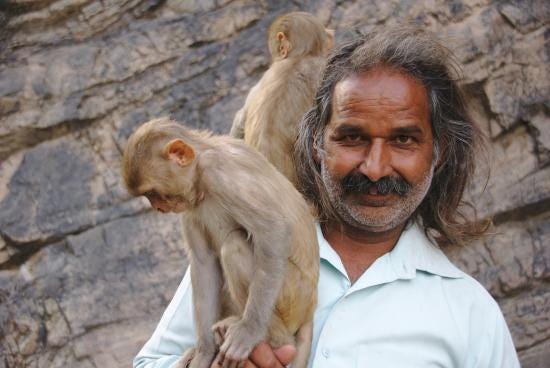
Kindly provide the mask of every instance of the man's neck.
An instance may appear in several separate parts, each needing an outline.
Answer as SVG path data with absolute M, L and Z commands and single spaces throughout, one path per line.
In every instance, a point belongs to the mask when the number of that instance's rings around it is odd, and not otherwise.
M 325 238 L 341 259 L 345 269 L 352 284 L 366 271 L 375 260 L 392 250 L 396 244 L 406 224 L 403 224 L 394 229 L 382 232 L 374 232 L 361 229 L 347 227 L 338 223 L 329 222 L 322 225 L 323 234 Z

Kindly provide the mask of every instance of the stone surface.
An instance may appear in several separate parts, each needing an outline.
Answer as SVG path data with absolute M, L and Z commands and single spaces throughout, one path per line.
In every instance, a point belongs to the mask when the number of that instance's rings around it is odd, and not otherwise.
M 242 106 L 247 93 L 270 63 L 264 33 L 276 15 L 298 9 L 313 12 L 337 34 L 337 42 L 376 26 L 410 23 L 437 33 L 454 52 L 463 69 L 463 82 L 470 95 L 474 115 L 489 138 L 488 157 L 468 189 L 467 197 L 475 203 L 480 216 L 495 218 L 492 234 L 468 247 L 448 250 L 452 259 L 486 286 L 499 302 L 509 324 L 524 368 L 543 368 L 549 360 L 550 278 L 550 85 L 549 38 L 550 6 L 546 0 L 497 0 L 355 1 L 313 0 L 294 2 L 239 0 L 198 1 L 194 0 L 5 0 L 0 7 L 0 327 L 0 367 L 125 367 L 150 335 L 183 274 L 186 260 L 181 247 L 179 219 L 150 213 L 144 200 L 131 200 L 121 185 L 119 156 L 128 136 L 141 122 L 167 114 L 194 127 L 227 133 L 235 112 Z
M 180 222 L 177 217 L 148 213 L 141 215 L 118 219 L 44 247 L 33 255 L 16 273 L 12 271 L 0 271 L 0 294 L 2 303 L 0 318 L 5 336 L 0 352 L 9 366 L 16 366 L 22 362 L 47 366 L 39 362 L 48 354 L 53 366 L 72 366 L 74 358 L 82 364 L 92 366 L 127 365 L 136 351 L 136 344 L 144 342 L 154 321 L 150 316 L 157 313 L 168 303 L 186 268 L 186 259 L 182 248 Z
M 513 294 L 536 287 L 550 278 L 550 228 L 550 213 L 545 213 L 525 221 L 510 221 L 492 228 L 489 235 L 482 240 L 476 241 L 465 249 L 456 248 L 451 250 L 449 254 L 455 263 L 482 283 L 491 293 L 495 297 L 500 299 Z
M 511 331 L 512 331 L 517 349 L 524 350 L 537 346 L 537 344 L 546 342 L 550 336 L 550 288 L 546 285 L 526 292 L 517 300 L 512 300 L 508 299 L 501 302 L 501 308 L 506 316 Z
M 101 160 L 89 145 L 72 137 L 64 137 L 57 140 L 45 142 L 27 151 L 17 169 L 12 175 L 7 186 L 9 191 L 0 203 L 0 212 L 9 215 L 0 217 L 0 230 L 3 237 L 13 243 L 22 245 L 45 241 L 51 238 L 57 239 L 118 217 L 134 214 L 144 209 L 143 202 L 134 200 L 124 202 L 109 188 L 106 181 L 109 173 L 102 171 L 100 165 L 94 162 Z
M 522 125 L 493 141 L 486 156 L 487 160 L 474 183 L 469 189 L 469 194 L 476 204 L 480 217 L 495 216 L 495 220 L 512 216 L 517 216 L 524 212 L 541 205 L 545 205 L 550 200 L 550 168 L 547 164 L 543 164 L 537 156 L 537 141 L 527 126 Z M 480 161 L 486 157 L 480 156 Z

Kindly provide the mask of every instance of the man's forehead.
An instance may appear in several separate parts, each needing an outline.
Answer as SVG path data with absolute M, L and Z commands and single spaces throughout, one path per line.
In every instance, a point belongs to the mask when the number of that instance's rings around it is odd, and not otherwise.
M 334 103 L 353 101 L 357 102 L 362 101 L 366 103 L 370 102 L 379 104 L 386 102 L 390 103 L 401 102 L 406 102 L 427 105 L 427 91 L 423 84 L 413 76 L 403 71 L 389 67 L 380 66 L 368 71 L 349 75 L 337 83 L 334 90 Z

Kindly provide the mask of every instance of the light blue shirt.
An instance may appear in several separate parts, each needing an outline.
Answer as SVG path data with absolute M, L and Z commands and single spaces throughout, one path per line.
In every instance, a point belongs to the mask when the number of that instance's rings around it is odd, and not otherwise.
M 377 259 L 352 286 L 340 258 L 324 238 L 319 226 L 317 230 L 321 259 L 318 304 L 315 314 L 313 344 L 309 367 L 362 367 L 391 368 L 406 367 L 472 367 L 487 368 L 520 367 L 517 355 L 507 326 L 497 303 L 478 282 L 455 267 L 439 249 L 431 243 L 416 224 L 405 229 L 393 250 Z M 134 368 L 168 368 L 177 360 L 184 350 L 194 345 L 195 339 L 192 311 L 190 276 L 188 271 L 151 338 L 134 359 Z

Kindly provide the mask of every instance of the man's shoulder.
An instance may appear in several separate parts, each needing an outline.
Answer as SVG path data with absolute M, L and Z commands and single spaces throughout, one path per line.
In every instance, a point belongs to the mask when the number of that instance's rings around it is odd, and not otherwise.
M 478 281 L 473 277 L 461 270 L 457 269 L 461 277 L 453 278 L 446 278 L 444 283 L 445 285 L 445 292 L 449 303 L 462 310 L 468 310 L 470 314 L 483 315 L 488 316 L 501 314 L 500 307 L 488 290 Z
M 417 264 L 417 270 L 425 271 L 441 279 L 444 291 L 448 297 L 450 303 L 459 304 L 463 307 L 475 307 L 475 310 L 480 312 L 500 310 L 497 303 L 484 286 L 473 277 L 456 266 L 436 243 L 428 238 L 425 233 L 419 225 L 415 224 L 409 228 L 407 233 L 409 241 L 415 243 L 414 251 L 412 256 Z
M 458 330 L 466 343 L 467 349 L 471 354 L 467 357 L 468 361 L 477 362 L 477 366 L 519 367 L 514 347 L 506 321 L 498 303 L 484 286 L 474 278 L 461 270 L 462 277 L 445 280 L 445 292 L 451 314 Z

